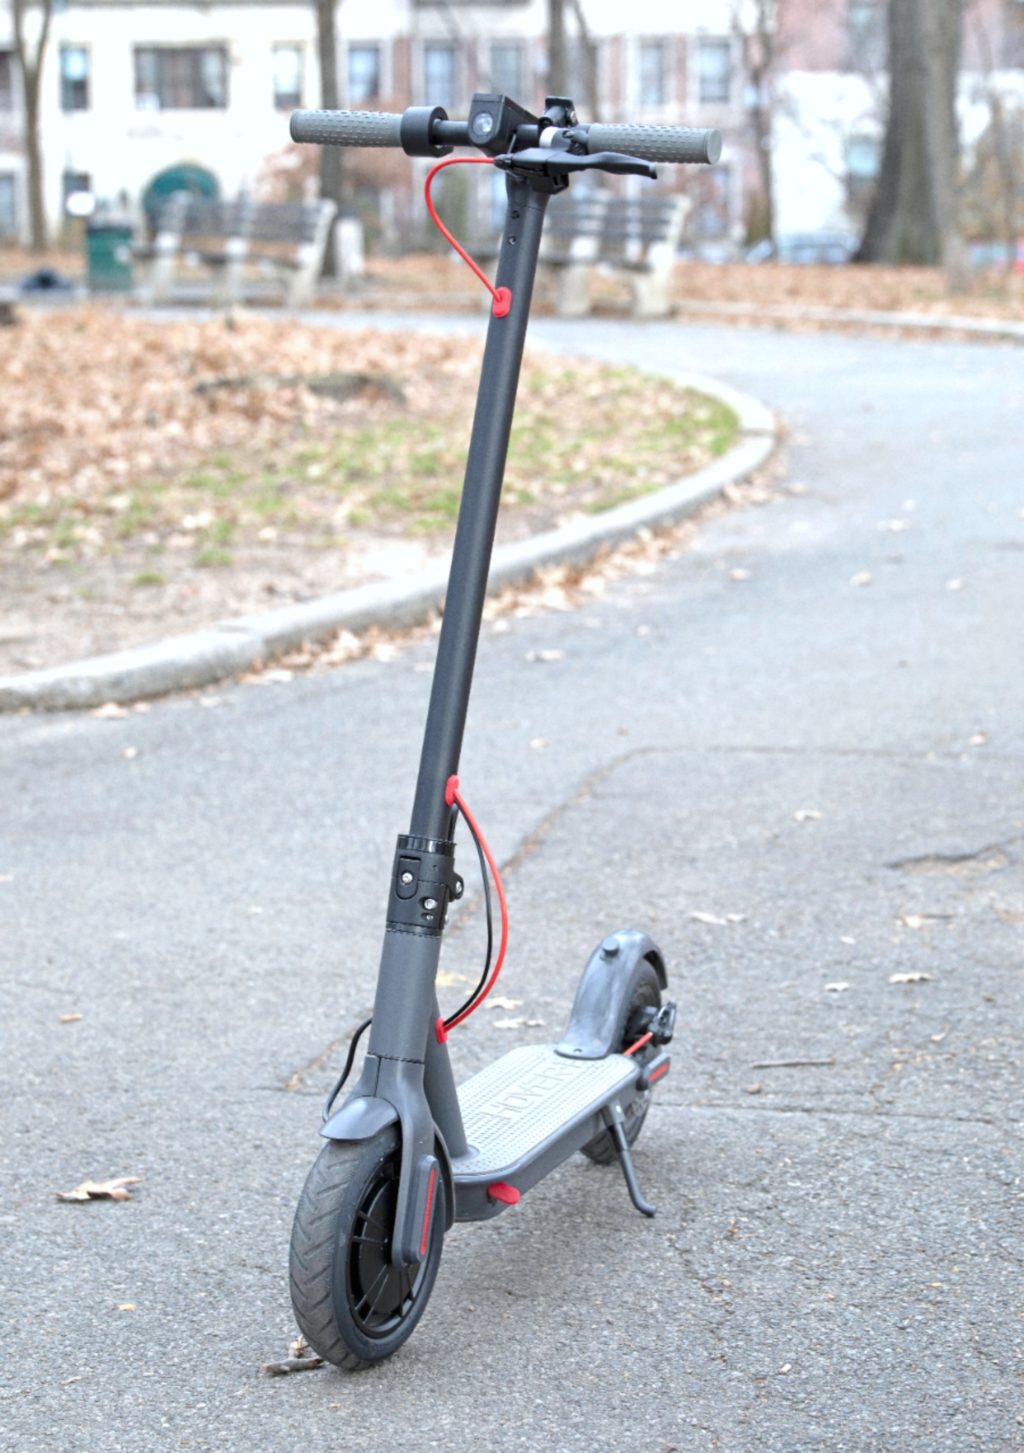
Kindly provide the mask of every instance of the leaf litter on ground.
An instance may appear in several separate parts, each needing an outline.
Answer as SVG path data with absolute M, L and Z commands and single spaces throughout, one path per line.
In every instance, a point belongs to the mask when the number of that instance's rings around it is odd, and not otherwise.
M 23 318 L 0 359 L 0 606 L 15 628 L 0 652 L 0 671 L 50 665 L 260 609 L 415 570 L 446 549 L 458 503 L 480 348 L 462 338 L 316 327 L 285 319 L 232 316 L 218 320 L 158 322 L 94 306 Z M 534 353 L 524 377 L 507 471 L 501 529 L 513 539 L 656 489 L 721 455 L 736 437 L 736 417 L 715 400 L 630 369 Z M 280 365 L 273 375 L 264 368 L 269 355 Z
M 86 1180 L 70 1191 L 55 1193 L 57 1199 L 66 1202 L 86 1202 L 107 1199 L 117 1201 L 127 1201 L 133 1199 L 128 1187 L 141 1184 L 142 1178 L 137 1176 L 130 1176 L 103 1181 Z

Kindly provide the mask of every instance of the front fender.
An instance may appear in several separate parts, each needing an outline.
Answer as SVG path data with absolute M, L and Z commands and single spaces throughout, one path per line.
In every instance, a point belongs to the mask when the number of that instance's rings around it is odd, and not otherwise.
M 376 1096 L 354 1096 L 331 1115 L 319 1132 L 325 1138 L 341 1141 L 363 1141 L 371 1139 L 388 1126 L 399 1121 L 398 1110 L 389 1102 Z
M 320 1136 L 337 1141 L 367 1141 L 390 1125 L 400 1122 L 399 1112 L 389 1101 L 377 1096 L 355 1096 L 330 1116 L 321 1128 Z M 450 1229 L 455 1216 L 455 1189 L 450 1157 L 442 1136 L 436 1131 L 435 1150 L 440 1164 L 445 1190 L 446 1229 Z
M 662 991 L 667 990 L 667 976 L 662 955 L 656 944 L 647 934 L 637 930 L 621 930 L 606 937 L 590 957 L 578 987 L 565 1037 L 557 1047 L 557 1053 L 573 1059 L 600 1059 L 618 1048 L 616 1041 L 623 1002 L 635 968 L 644 960 L 649 961 L 656 972 Z

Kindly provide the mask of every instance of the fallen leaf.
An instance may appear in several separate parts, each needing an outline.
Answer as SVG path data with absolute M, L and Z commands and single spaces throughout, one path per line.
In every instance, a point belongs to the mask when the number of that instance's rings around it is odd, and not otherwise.
M 794 820 L 799 823 L 811 821 L 818 821 L 822 819 L 823 815 L 821 811 L 816 809 L 799 809 L 793 813 Z
M 969 741 L 969 745 L 977 747 L 987 744 L 988 740 L 988 734 L 982 730 L 972 735 Z
M 324 1365 L 323 1359 L 313 1356 L 296 1358 L 292 1357 L 276 1362 L 269 1362 L 262 1364 L 260 1370 L 268 1375 L 279 1376 L 306 1370 L 314 1370 Z
M 465 985 L 471 982 L 470 978 L 465 975 L 454 971 L 446 970 L 440 970 L 436 977 L 436 982 L 439 987 L 452 987 L 460 985 Z
M 133 746 L 126 747 L 123 754 L 126 759 L 132 760 L 138 757 L 139 751 L 137 747 Z
M 108 702 L 90 711 L 90 715 L 95 718 L 106 720 L 119 720 L 128 717 L 129 713 L 125 707 L 113 702 Z
M 955 578 L 946 582 L 946 589 L 952 591 L 958 591 L 962 589 L 964 584 L 962 579 Z
M 526 661 L 533 663 L 552 663 L 560 661 L 564 659 L 565 655 L 563 651 L 555 649 L 545 649 L 537 651 L 531 651 L 526 654 Z
M 541 1019 L 530 1019 L 521 1017 L 493 1021 L 493 1027 L 500 1029 L 506 1029 L 510 1030 L 524 1028 L 543 1027 L 545 1022 Z
M 931 975 L 920 971 L 914 971 L 906 973 L 900 973 L 889 975 L 889 983 L 895 985 L 910 984 L 914 984 L 931 981 Z
M 541 750 L 547 747 L 548 741 L 543 738 L 535 738 L 530 740 L 528 744 L 531 749 L 537 750 Z
M 931 1035 L 930 1038 L 931 1042 L 938 1044 L 942 1043 L 947 1036 L 948 1030 L 940 1033 Z
M 500 996 L 491 996 L 487 1001 L 492 1009 L 512 1010 L 521 1007 L 525 1001 L 498 995 Z
M 829 982 L 825 986 L 825 992 L 837 994 L 847 992 L 850 987 L 850 983 L 843 981 Z
M 871 572 L 863 571 L 852 576 L 849 582 L 851 586 L 860 587 L 864 587 L 870 585 L 873 581 L 873 576 Z
M 720 916 L 707 912 L 695 910 L 688 915 L 690 919 L 701 923 L 716 926 L 725 926 L 731 924 L 736 924 L 746 921 L 747 915 L 739 913 L 729 913 L 724 916 Z
M 142 1178 L 137 1176 L 129 1176 L 102 1182 L 84 1181 L 69 1192 L 56 1192 L 57 1199 L 69 1202 L 83 1202 L 99 1199 L 109 1199 L 123 1201 L 133 1199 L 127 1187 L 141 1183 Z
M 118 1311 L 126 1312 L 135 1311 L 137 1308 L 136 1304 L 132 1303 L 120 1303 L 117 1308 Z
M 59 1016 L 58 1022 L 64 1024 L 77 1022 L 81 1021 L 83 1017 L 81 1013 L 67 1013 Z
M 740 583 L 751 579 L 751 571 L 744 568 L 734 568 L 729 571 L 729 580 Z

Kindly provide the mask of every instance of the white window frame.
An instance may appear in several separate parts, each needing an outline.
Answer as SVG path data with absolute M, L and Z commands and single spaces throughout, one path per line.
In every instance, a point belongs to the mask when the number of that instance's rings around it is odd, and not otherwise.
M 736 48 L 734 41 L 727 35 L 706 33 L 695 36 L 692 41 L 692 60 L 690 69 L 691 91 L 696 107 L 711 109 L 725 109 L 731 107 L 735 102 L 738 79 Z M 700 60 L 701 47 L 712 45 L 726 48 L 729 56 L 728 90 L 725 98 L 718 100 L 705 100 L 701 94 L 702 78 Z
M 367 105 L 389 94 L 390 80 L 388 71 L 389 47 L 383 39 L 359 39 L 349 41 L 346 45 L 344 59 L 344 94 L 349 105 L 358 107 Z M 352 95 L 350 61 L 352 51 L 371 50 L 377 51 L 378 63 L 378 91 L 375 97 L 354 99 Z
M 460 47 L 448 36 L 426 36 L 419 42 L 416 73 L 420 79 L 424 104 L 432 106 L 449 104 L 458 106 L 464 89 Z M 453 52 L 453 95 L 447 103 L 428 93 L 427 78 L 427 53 L 431 47 L 447 47 Z
M 627 63 L 629 67 L 629 85 L 626 90 L 633 106 L 644 111 L 661 112 L 671 108 L 677 101 L 677 80 L 675 70 L 675 49 L 672 35 L 646 34 L 635 37 L 630 44 Z M 644 45 L 660 45 L 664 58 L 664 95 L 661 101 L 651 101 L 642 92 L 641 54 Z

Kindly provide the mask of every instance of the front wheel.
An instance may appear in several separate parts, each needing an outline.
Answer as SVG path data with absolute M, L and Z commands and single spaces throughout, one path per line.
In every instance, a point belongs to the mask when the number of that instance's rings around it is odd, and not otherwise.
M 312 1168 L 296 1209 L 290 1249 L 290 1281 L 292 1301 L 299 1328 L 318 1356 L 348 1370 L 364 1367 L 391 1356 L 409 1337 L 425 1308 L 436 1277 L 443 1245 L 445 1212 L 443 1184 L 437 1185 L 428 1250 L 420 1264 L 398 1269 L 389 1258 L 397 1199 L 400 1151 L 398 1130 L 392 1126 L 366 1142 L 326 1142 Z

